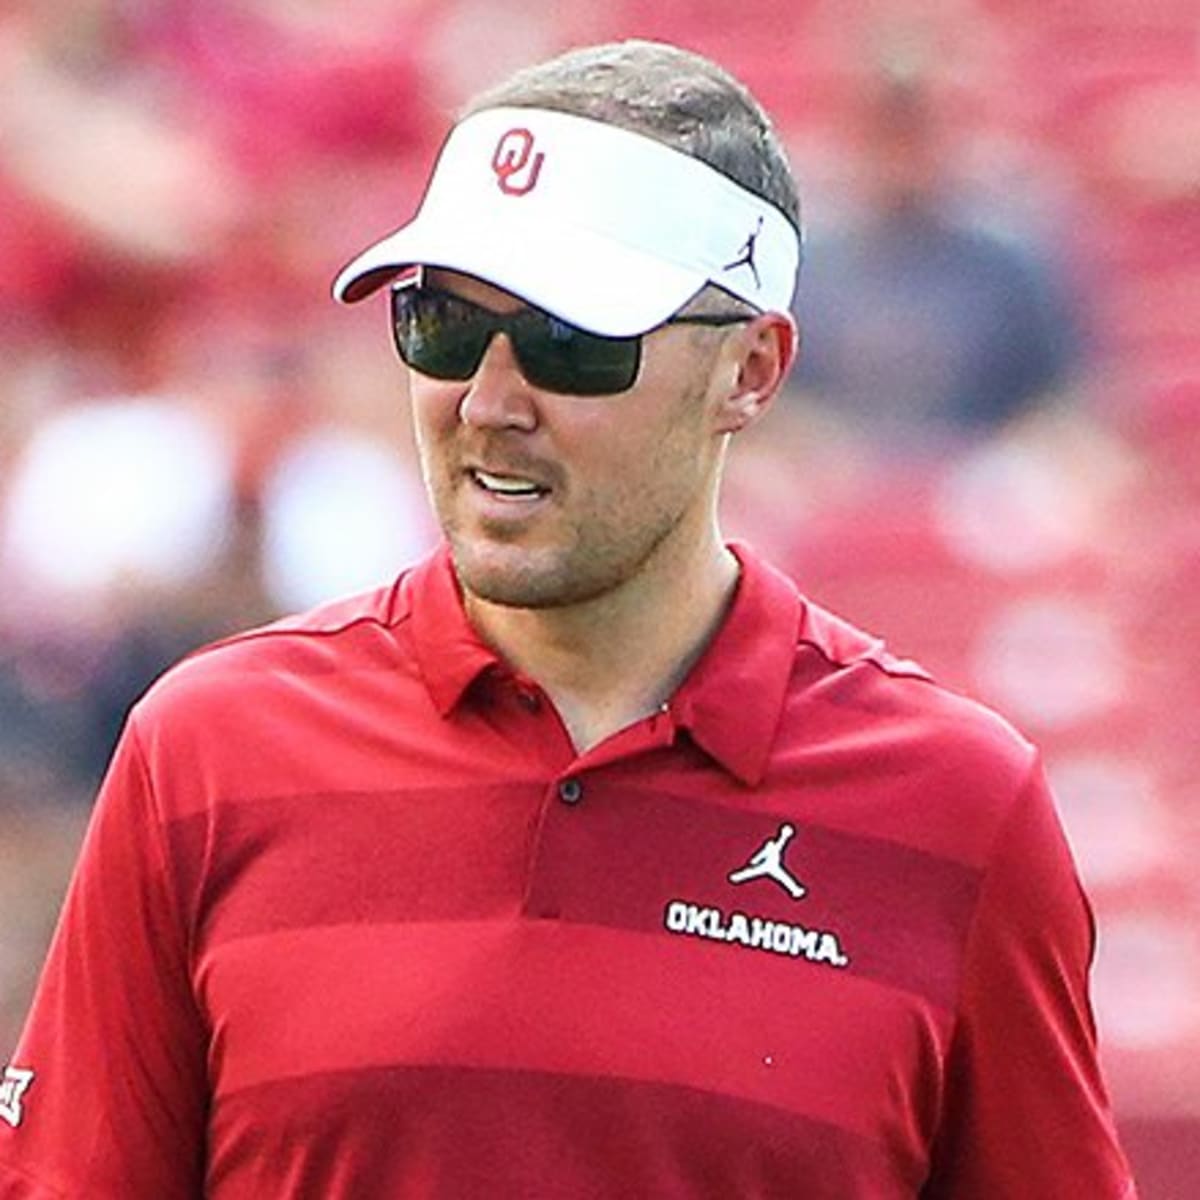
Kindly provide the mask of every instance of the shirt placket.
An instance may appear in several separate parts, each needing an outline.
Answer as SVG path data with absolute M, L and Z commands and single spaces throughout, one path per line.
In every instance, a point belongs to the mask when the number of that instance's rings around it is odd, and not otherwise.
M 676 730 L 669 711 L 665 709 L 617 733 L 598 746 L 572 758 L 548 778 L 543 788 L 539 818 L 531 849 L 522 915 L 534 920 L 557 920 L 571 915 L 565 911 L 561 880 L 571 868 L 594 870 L 595 864 L 584 860 L 605 853 L 592 818 L 597 804 L 603 804 L 612 768 L 638 754 L 671 745 Z M 553 705 L 543 696 L 540 704 L 553 712 Z M 636 836 L 637 830 L 628 830 L 628 836 Z

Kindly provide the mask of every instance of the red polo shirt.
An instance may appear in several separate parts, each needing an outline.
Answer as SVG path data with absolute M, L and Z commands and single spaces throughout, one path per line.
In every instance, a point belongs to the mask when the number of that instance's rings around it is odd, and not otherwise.
M 578 755 L 547 697 L 506 668 L 470 630 L 443 552 L 381 591 L 216 645 L 176 666 L 135 709 L 104 785 L 28 1025 L 0 1092 L 0 1199 L 259 1200 L 504 1197 L 655 1198 L 829 1197 L 1114 1198 L 1132 1194 L 1097 1071 L 1086 989 L 1092 925 L 1032 749 L 996 717 L 887 656 L 876 642 L 803 600 L 788 581 L 741 548 L 743 575 L 727 621 L 666 709 Z

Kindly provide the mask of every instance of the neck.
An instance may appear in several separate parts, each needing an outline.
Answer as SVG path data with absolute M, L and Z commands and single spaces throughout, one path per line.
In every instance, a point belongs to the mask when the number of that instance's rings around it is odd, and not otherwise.
M 499 606 L 470 595 L 465 598 L 468 615 L 480 635 L 516 669 L 537 682 L 552 699 L 578 751 L 582 752 L 634 722 L 659 710 L 679 685 L 720 626 L 737 585 L 740 565 L 715 533 L 711 541 L 685 554 L 659 554 L 630 579 L 587 602 L 555 608 L 527 609 Z

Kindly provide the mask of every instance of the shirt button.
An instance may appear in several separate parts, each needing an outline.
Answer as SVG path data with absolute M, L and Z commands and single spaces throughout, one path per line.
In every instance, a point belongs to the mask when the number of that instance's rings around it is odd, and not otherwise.
M 582 783 L 574 777 L 562 780 L 558 786 L 558 794 L 561 801 L 569 805 L 575 805 L 581 800 L 583 792 Z

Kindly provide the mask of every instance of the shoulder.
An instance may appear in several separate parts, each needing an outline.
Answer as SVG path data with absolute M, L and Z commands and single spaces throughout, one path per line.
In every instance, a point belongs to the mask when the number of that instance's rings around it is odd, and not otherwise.
M 976 852 L 995 835 L 1039 770 L 1037 749 L 1003 717 L 984 704 L 943 685 L 914 662 L 893 655 L 881 640 L 806 600 L 778 747 L 792 774 L 836 780 L 839 796 L 878 814 L 880 834 L 893 822 L 910 829 L 914 823 L 929 830 L 932 844 L 978 838 Z
M 1003 718 L 983 704 L 939 683 L 921 665 L 892 651 L 884 641 L 805 596 L 790 577 L 740 544 L 731 544 L 743 565 L 743 590 L 714 657 L 733 666 L 716 680 L 723 697 L 737 696 L 743 734 L 747 727 L 747 714 L 761 713 L 770 726 L 772 770 L 805 770 L 826 764 L 849 777 L 881 776 L 892 786 L 916 773 L 962 773 L 1001 781 L 999 786 L 1014 790 L 1026 780 L 1036 756 L 1032 745 Z
M 135 706 L 134 715 L 144 724 L 152 724 L 196 706 L 208 707 L 237 701 L 239 708 L 299 685 L 303 681 L 396 664 L 397 656 L 404 656 L 397 636 L 405 623 L 409 612 L 398 581 L 389 585 L 330 602 L 303 613 L 288 616 L 198 648 L 167 671 Z
M 1027 753 L 1031 747 L 1009 722 L 984 704 L 941 683 L 919 663 L 894 653 L 885 641 L 806 599 L 795 661 L 796 677 L 813 689 L 813 696 L 866 722 L 870 718 L 910 721 L 921 716 L 938 728 L 945 726 Z

